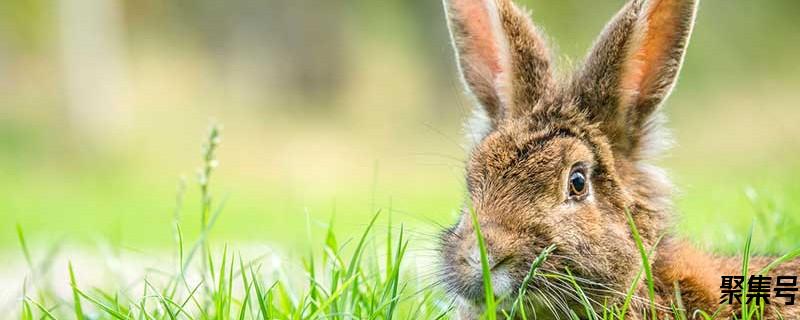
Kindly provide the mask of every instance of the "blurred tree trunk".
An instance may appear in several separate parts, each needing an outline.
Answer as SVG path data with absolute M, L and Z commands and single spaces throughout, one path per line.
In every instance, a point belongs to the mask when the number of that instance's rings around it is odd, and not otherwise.
M 59 43 L 65 82 L 65 91 L 70 124 L 81 134 L 81 138 L 87 138 L 94 142 L 104 142 L 113 136 L 113 132 L 123 124 L 129 115 L 127 94 L 128 84 L 124 43 L 122 3 L 118 0 L 57 0 L 58 29 L 60 37 Z
M 414 22 L 414 34 L 419 36 L 414 40 L 418 42 L 420 60 L 427 65 L 428 74 L 434 86 L 441 89 L 434 92 L 430 102 L 433 107 L 428 109 L 432 112 L 435 118 L 439 120 L 452 118 L 453 113 L 462 116 L 470 112 L 469 107 L 465 110 L 462 105 L 452 106 L 456 103 L 453 98 L 462 92 L 461 85 L 458 79 L 445 17 L 442 1 L 420 0 L 406 0 L 404 3 L 407 7 Z
M 241 97 L 259 98 L 261 103 L 268 101 L 274 104 L 277 98 L 294 108 L 324 106 L 340 91 L 346 69 L 346 44 L 344 25 L 346 20 L 342 11 L 342 4 L 335 1 L 273 0 L 265 2 L 242 1 L 233 8 L 236 19 L 231 19 L 226 41 L 226 75 L 234 92 Z
M 269 100 L 273 106 L 277 98 L 292 107 L 324 105 L 340 91 L 340 86 L 345 78 L 347 58 L 346 52 L 348 44 L 345 27 L 347 19 L 344 3 L 340 0 L 321 1 L 317 0 L 240 0 L 228 1 L 206 0 L 179 0 L 173 3 L 173 7 L 180 18 L 189 20 L 189 25 L 196 26 L 201 33 L 200 39 L 207 46 L 217 62 L 228 94 L 262 104 Z

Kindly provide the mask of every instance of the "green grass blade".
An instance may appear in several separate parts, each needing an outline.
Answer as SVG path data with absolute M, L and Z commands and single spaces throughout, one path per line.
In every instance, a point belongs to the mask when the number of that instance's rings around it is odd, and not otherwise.
M 265 292 L 262 288 L 259 278 L 254 270 L 251 265 L 250 269 L 251 275 L 251 280 L 255 288 L 255 292 L 258 303 L 260 314 L 263 319 L 270 319 L 271 317 L 270 313 L 267 306 L 268 301 Z
M 569 268 L 565 268 L 567 273 L 568 277 L 567 277 L 570 282 L 578 295 L 578 298 L 580 298 L 580 302 L 584 309 L 585 314 L 592 319 L 597 319 L 597 315 L 591 303 L 582 288 L 578 284 L 571 272 Z
M 398 247 L 395 255 L 394 256 L 394 264 L 392 267 L 392 271 L 387 280 L 391 285 L 390 304 L 387 313 L 387 319 L 392 319 L 396 309 L 399 298 L 398 291 L 398 286 L 400 282 L 400 275 L 401 263 L 402 261 L 408 246 L 408 241 L 404 239 L 404 229 L 401 224 L 401 227 L 398 239 Z
M 70 279 L 70 283 L 72 288 L 74 308 L 75 315 L 77 320 L 83 320 L 83 311 L 80 299 L 80 295 L 78 291 L 74 273 L 73 268 L 71 262 L 69 262 L 68 267 Z
M 37 307 L 43 315 L 40 319 L 45 319 L 47 318 L 55 320 L 57 319 L 54 314 L 50 310 L 34 300 L 31 299 L 27 297 L 22 298 L 26 300 L 30 303 Z
M 171 309 L 170 304 L 177 306 L 179 306 L 172 301 L 168 301 L 147 279 L 146 279 L 144 281 L 145 287 L 149 287 L 156 295 L 156 296 L 169 317 L 170 320 L 177 320 L 177 314 Z M 191 315 L 187 312 L 179 309 L 179 312 L 183 312 L 188 315 Z
M 625 211 L 630 228 L 640 254 L 642 261 L 645 274 L 647 280 L 649 299 L 650 297 L 650 308 L 651 316 L 653 320 L 657 319 L 657 315 L 655 303 L 655 290 L 654 281 L 651 268 L 648 257 L 648 254 L 645 248 L 637 227 L 630 212 L 626 209 Z
M 747 237 L 745 243 L 742 262 L 742 266 L 741 273 L 743 278 L 742 285 L 742 292 L 741 299 L 743 300 L 741 306 L 742 320 L 749 320 L 751 316 L 749 312 L 749 305 L 746 301 L 747 294 L 748 290 L 749 262 L 751 253 L 752 238 L 755 224 L 751 223 L 750 229 Z
M 470 213 L 475 234 L 480 253 L 481 266 L 484 288 L 486 308 L 486 312 L 485 315 L 488 320 L 492 320 L 496 319 L 496 305 L 494 293 L 492 286 L 491 274 L 486 246 L 480 227 L 477 215 L 474 210 L 470 207 Z
M 186 272 L 198 251 L 202 251 L 207 253 L 208 250 L 204 247 L 204 244 L 207 240 L 212 229 L 218 220 L 227 202 L 227 196 L 220 201 L 212 215 L 210 220 L 207 225 L 203 228 L 199 237 L 189 250 L 189 251 L 185 258 L 183 263 L 182 272 L 184 273 Z M 211 266 L 205 266 L 212 269 L 214 268 Z
M 550 245 L 542 251 L 532 263 L 528 273 L 522 282 L 518 291 L 517 296 L 512 306 L 512 310 L 508 316 L 511 319 L 515 319 L 516 311 L 520 310 L 522 319 L 528 318 L 525 314 L 523 303 L 527 293 L 527 288 L 534 277 L 538 268 L 547 258 L 552 251 L 556 249 L 555 245 Z
M 217 282 L 217 290 L 214 295 L 215 299 L 215 312 L 217 320 L 224 320 L 223 316 L 225 315 L 225 310 L 226 300 L 225 292 L 227 292 L 226 287 L 226 276 L 225 274 L 227 266 L 227 253 L 228 249 L 226 245 L 223 251 L 223 255 L 222 260 L 220 264 Z
M 389 207 L 387 214 L 386 242 L 385 247 L 386 250 L 385 257 L 386 274 L 385 276 L 387 280 L 390 278 L 392 273 L 391 266 L 393 266 L 392 257 L 393 246 L 392 243 L 392 214 L 391 201 Z
M 123 320 L 128 318 L 128 317 L 117 311 L 113 308 L 92 297 L 77 288 L 73 288 L 79 295 L 93 304 L 102 310 L 102 311 L 116 319 Z
M 238 319 L 240 320 L 244 320 L 245 318 L 246 313 L 248 305 L 248 302 L 250 298 L 250 292 L 252 288 L 252 282 L 248 284 L 245 280 L 245 295 L 243 300 L 239 311 L 239 315 Z
M 33 320 L 33 313 L 31 308 L 30 305 L 26 299 L 22 299 L 23 306 L 21 314 L 21 319 L 24 320 Z
M 617 314 L 619 318 L 624 318 L 629 308 L 636 291 L 639 282 L 644 272 L 644 268 L 642 268 L 637 274 L 627 291 L 622 307 L 618 310 Z M 656 249 L 663 238 L 663 235 L 656 240 L 656 241 L 648 254 L 648 261 L 653 255 Z
M 760 270 L 758 274 L 764 275 L 768 274 L 771 270 L 780 265 L 799 256 L 800 256 L 800 248 L 797 248 L 782 256 L 772 262 Z
M 332 293 L 326 300 L 321 303 L 319 308 L 308 316 L 303 318 L 308 319 L 314 319 L 321 311 L 325 309 L 339 297 L 347 289 L 355 282 L 356 276 L 343 283 L 341 287 L 336 291 Z
M 347 272 L 347 277 L 348 279 L 352 278 L 354 274 L 356 269 L 359 265 L 365 243 L 369 234 L 375 223 L 378 217 L 380 212 L 377 212 L 372 218 L 368 224 L 360 239 L 352 256 L 350 260 L 349 265 Z
M 16 230 L 18 239 L 23 255 L 32 273 L 34 270 L 34 266 L 28 246 L 24 236 L 23 230 L 20 224 L 16 224 Z

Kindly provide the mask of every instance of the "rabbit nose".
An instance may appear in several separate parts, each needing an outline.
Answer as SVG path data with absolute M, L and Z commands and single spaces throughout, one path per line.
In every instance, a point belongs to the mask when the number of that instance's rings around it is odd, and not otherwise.
M 481 254 L 479 246 L 473 246 L 469 253 L 466 255 L 466 260 L 470 267 L 480 270 L 482 269 L 481 260 Z M 497 259 L 491 254 L 488 252 L 486 252 L 488 265 L 490 270 L 493 270 L 506 261 L 508 259 Z
M 480 250 L 477 246 L 473 246 L 472 250 L 467 255 L 466 259 L 469 265 L 474 268 L 479 269 L 481 268 L 481 263 Z

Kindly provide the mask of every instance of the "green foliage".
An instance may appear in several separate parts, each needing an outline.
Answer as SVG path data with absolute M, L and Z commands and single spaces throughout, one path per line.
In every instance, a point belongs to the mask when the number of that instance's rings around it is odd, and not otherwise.
M 213 205 L 208 180 L 216 165 L 214 151 L 219 141 L 219 129 L 213 126 L 204 153 L 204 163 L 199 184 L 203 194 L 201 208 L 201 230 L 193 243 L 187 247 L 180 222 L 180 211 L 175 216 L 176 262 L 174 273 L 168 275 L 167 281 L 154 282 L 148 273 L 141 280 L 143 292 L 139 295 L 125 289 L 111 292 L 98 288 L 82 288 L 71 263 L 67 267 L 73 301 L 64 301 L 56 297 L 47 284 L 32 283 L 39 291 L 36 298 L 29 297 L 27 291 L 23 292 L 19 312 L 20 319 L 116 319 L 120 320 L 193 319 L 227 320 L 232 319 L 438 319 L 454 316 L 453 307 L 435 285 L 420 283 L 418 274 L 411 270 L 415 257 L 408 254 L 411 237 L 402 224 L 395 235 L 390 214 L 386 214 L 387 225 L 385 243 L 380 243 L 374 232 L 382 215 L 379 210 L 370 218 L 357 242 L 339 240 L 333 227 L 334 219 L 327 226 L 321 250 L 310 252 L 304 262 L 304 287 L 296 288 L 298 277 L 288 277 L 290 270 L 263 263 L 262 258 L 249 259 L 226 244 L 216 254 L 208 233 L 218 220 L 225 201 Z M 476 212 L 470 210 L 470 217 L 473 224 L 480 256 L 485 298 L 484 319 L 536 319 L 528 290 L 535 287 L 537 279 L 556 279 L 570 286 L 571 291 L 566 292 L 568 309 L 549 309 L 567 319 L 624 319 L 637 309 L 632 308 L 635 294 L 641 278 L 645 278 L 649 295 L 647 313 L 641 315 L 644 319 L 657 320 L 660 306 L 655 303 L 654 281 L 649 261 L 661 238 L 647 248 L 630 213 L 626 213 L 632 237 L 641 255 L 642 268 L 629 289 L 622 305 L 612 305 L 594 300 L 582 287 L 583 279 L 575 277 L 568 268 L 564 274 L 547 273 L 539 268 L 554 250 L 554 246 L 546 247 L 533 262 L 516 295 L 511 297 L 495 297 L 492 285 L 492 278 L 487 251 Z M 700 311 L 689 315 L 683 305 L 680 289 L 676 283 L 674 287 L 675 303 L 668 308 L 675 319 L 690 319 L 698 316 L 704 319 L 715 319 L 718 315 Z M 18 241 L 33 278 L 39 273 L 21 226 L 17 226 Z M 741 319 L 758 320 L 763 318 L 764 306 L 746 305 L 742 309 Z M 744 244 L 742 275 L 748 275 L 752 241 L 752 228 Z M 782 263 L 800 255 L 800 250 L 795 250 L 779 258 L 761 270 L 761 275 Z M 745 284 L 742 296 L 748 291 Z M 25 291 L 29 287 L 26 278 Z
M 641 256 L 643 269 L 646 276 L 649 296 L 650 300 L 650 313 L 651 319 L 657 319 L 657 315 L 655 303 L 655 294 L 654 281 L 651 269 L 651 265 L 648 258 L 648 254 L 646 250 L 642 239 L 639 233 L 633 218 L 628 210 L 626 210 L 626 215 L 629 226 L 635 242 Z
M 480 228 L 480 224 L 478 220 L 477 215 L 473 209 L 470 209 L 470 214 L 480 254 L 481 272 L 483 280 L 485 300 L 485 315 L 488 320 L 492 320 L 496 319 L 497 310 L 496 309 L 495 295 L 492 287 L 491 272 L 489 264 L 487 251 L 484 239 Z

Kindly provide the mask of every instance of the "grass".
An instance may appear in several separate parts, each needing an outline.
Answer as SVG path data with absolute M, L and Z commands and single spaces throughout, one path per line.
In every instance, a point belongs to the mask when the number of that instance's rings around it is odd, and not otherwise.
M 646 250 L 633 218 L 629 211 L 626 210 L 626 217 L 634 239 L 642 259 L 642 266 L 646 277 L 650 304 L 650 314 L 652 319 L 658 318 L 655 304 L 655 295 L 654 280 L 651 269 L 651 265 L 649 261 L 649 255 Z M 632 288 L 628 292 L 633 292 Z M 656 243 L 653 247 L 654 247 L 658 244 Z M 623 311 L 621 314 L 625 314 Z M 635 286 L 636 281 L 634 283 Z
M 483 281 L 485 301 L 485 315 L 488 320 L 495 320 L 497 315 L 495 296 L 494 291 L 492 287 L 491 270 L 488 259 L 487 249 L 476 212 L 472 209 L 470 209 L 470 214 L 478 245 L 481 265 L 481 272 Z
M 198 184 L 202 197 L 199 206 L 200 228 L 194 237 L 187 237 L 181 222 L 186 184 L 179 189 L 173 224 L 175 251 L 172 271 L 148 270 L 132 285 L 116 289 L 83 287 L 72 263 L 67 265 L 71 299 L 61 297 L 45 279 L 47 261 L 35 261 L 22 227 L 17 225 L 17 240 L 30 271 L 24 281 L 18 316 L 22 319 L 220 319 L 439 319 L 455 317 L 453 300 L 441 292 L 436 282 L 425 278 L 430 276 L 431 262 L 410 253 L 410 244 L 416 240 L 403 225 L 393 226 L 391 212 L 375 211 L 356 240 L 348 239 L 341 241 L 334 230 L 335 217 L 324 227 L 324 240 L 304 255 L 301 272 L 267 261 L 264 256 L 249 257 L 227 244 L 213 243 L 210 232 L 219 222 L 227 201 L 215 197 L 210 186 L 210 178 L 217 165 L 215 154 L 219 141 L 219 129 L 213 126 L 203 150 L 203 165 L 199 172 Z M 512 296 L 495 297 L 485 243 L 475 213 L 470 212 L 479 245 L 486 306 L 482 318 L 535 319 L 528 290 L 536 277 L 557 277 L 572 285 L 570 309 L 560 316 L 567 319 L 624 319 L 630 314 L 635 291 L 643 277 L 648 290 L 649 308 L 640 316 L 644 319 L 657 319 L 653 276 L 648 262 L 653 253 L 643 242 L 632 217 L 628 214 L 629 228 L 644 263 L 621 306 L 592 301 L 568 268 L 564 274 L 549 274 L 538 269 L 556 247 L 549 246 L 535 259 L 519 290 Z M 715 319 L 716 315 L 703 312 L 688 314 L 683 307 L 680 288 L 675 285 L 675 302 L 670 306 L 674 319 Z M 763 306 L 744 305 L 741 319 L 761 320 L 764 310 Z M 743 250 L 742 274 L 747 277 L 753 234 L 752 227 Z M 799 249 L 785 254 L 759 272 L 764 273 L 782 263 L 800 255 Z M 306 237 L 309 243 L 315 243 L 314 222 L 308 217 Z M 387 221 L 385 232 L 379 232 L 380 221 Z

